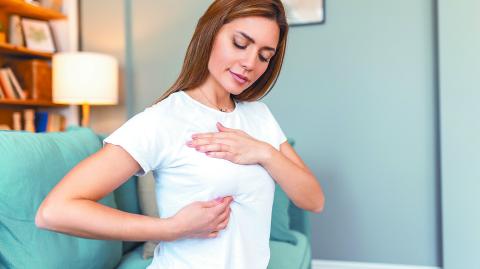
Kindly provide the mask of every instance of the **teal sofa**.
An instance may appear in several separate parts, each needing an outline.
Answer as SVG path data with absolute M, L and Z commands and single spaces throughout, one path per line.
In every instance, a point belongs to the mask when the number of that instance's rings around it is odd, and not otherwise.
M 108 268 L 135 269 L 146 268 L 151 262 L 151 258 L 146 260 L 142 259 L 143 242 L 126 242 L 111 240 L 94 240 L 67 235 L 37 228 L 34 221 L 36 212 L 40 204 L 48 193 L 69 170 L 86 157 L 101 149 L 104 136 L 93 133 L 91 129 L 72 126 L 65 132 L 51 133 L 35 133 L 8 131 L 0 131 L 0 268 L 18 269 L 57 268 L 79 269 L 92 268 L 104 269 Z M 311 254 L 309 238 L 310 229 L 307 212 L 296 207 L 288 200 L 284 217 L 279 210 L 281 205 L 281 191 L 276 191 L 275 195 L 274 212 L 279 211 L 278 215 L 273 217 L 272 230 L 277 230 L 276 226 L 281 226 L 281 221 L 287 221 L 288 226 L 287 236 L 295 242 L 282 241 L 280 232 L 280 241 L 274 238 L 270 241 L 271 255 L 269 269 L 305 269 L 310 268 Z M 139 205 L 136 188 L 138 178 L 134 176 L 112 193 L 100 200 L 102 204 L 128 212 L 140 214 Z

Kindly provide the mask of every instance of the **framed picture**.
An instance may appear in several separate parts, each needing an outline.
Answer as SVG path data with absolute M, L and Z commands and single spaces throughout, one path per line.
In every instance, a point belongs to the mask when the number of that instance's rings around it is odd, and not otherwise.
M 55 52 L 55 46 L 53 40 L 52 35 L 48 21 L 37 20 L 26 18 L 22 18 L 21 21 L 25 42 L 27 48 L 32 50 L 51 53 Z
M 317 24 L 321 24 L 325 22 L 325 0 L 283 0 L 286 11 L 287 16 L 287 20 L 290 26 L 302 25 Z

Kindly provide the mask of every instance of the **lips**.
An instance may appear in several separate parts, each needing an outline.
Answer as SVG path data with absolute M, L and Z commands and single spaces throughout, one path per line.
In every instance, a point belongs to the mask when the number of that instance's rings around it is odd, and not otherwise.
M 234 79 L 238 82 L 242 84 L 248 81 L 248 78 L 239 74 L 235 73 L 230 70 L 229 71 Z

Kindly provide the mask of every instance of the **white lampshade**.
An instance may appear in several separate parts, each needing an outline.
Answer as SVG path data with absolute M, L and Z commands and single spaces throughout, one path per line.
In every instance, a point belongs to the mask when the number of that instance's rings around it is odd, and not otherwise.
M 105 54 L 86 52 L 67 52 L 63 53 L 58 53 L 54 55 L 52 60 L 53 78 L 53 99 L 54 103 L 73 104 L 108 105 L 118 103 L 118 61 L 113 57 Z

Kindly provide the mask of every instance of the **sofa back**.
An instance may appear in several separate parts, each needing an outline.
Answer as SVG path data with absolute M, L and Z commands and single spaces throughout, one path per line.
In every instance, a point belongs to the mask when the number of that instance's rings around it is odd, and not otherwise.
M 35 215 L 40 204 L 55 185 L 79 162 L 97 151 L 101 146 L 97 136 L 90 129 L 70 127 L 67 132 L 47 133 L 35 133 L 12 131 L 0 131 L 0 262 L 0 268 L 79 268 L 114 268 L 119 262 L 122 256 L 122 241 L 95 240 L 77 237 L 37 228 L 35 224 Z M 115 197 L 111 194 L 98 202 L 116 209 Z

